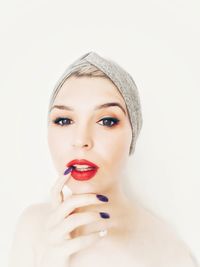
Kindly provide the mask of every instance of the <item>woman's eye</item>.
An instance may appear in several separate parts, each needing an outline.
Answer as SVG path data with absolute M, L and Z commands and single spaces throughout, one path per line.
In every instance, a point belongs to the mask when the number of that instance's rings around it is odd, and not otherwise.
M 120 120 L 116 118 L 106 117 L 108 118 L 104 118 L 101 120 L 99 121 L 104 121 L 105 123 L 104 122 L 103 126 L 112 127 L 118 124 Z
M 54 120 L 53 121 L 54 123 L 59 125 L 62 126 L 70 124 L 70 123 L 67 122 L 72 121 L 68 118 L 63 118 L 59 117 Z M 62 122 L 62 123 L 59 122 L 63 121 Z
M 102 119 L 99 121 L 103 121 L 103 124 L 101 125 L 108 127 L 112 127 L 118 124 L 120 120 L 116 118 L 108 117 Z M 73 120 L 70 120 L 72 119 L 59 117 L 57 118 L 54 120 L 53 119 L 54 124 L 56 124 L 62 126 L 72 124 L 69 122 Z

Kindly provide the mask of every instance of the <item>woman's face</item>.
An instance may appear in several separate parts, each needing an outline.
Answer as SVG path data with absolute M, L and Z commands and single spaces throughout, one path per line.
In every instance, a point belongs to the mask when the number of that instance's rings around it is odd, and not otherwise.
M 97 172 L 92 179 L 84 181 L 75 180 L 71 175 L 67 183 L 74 194 L 85 193 L 101 193 L 110 190 L 113 186 L 117 186 L 120 181 L 129 156 L 129 152 L 132 136 L 131 128 L 125 103 L 117 88 L 109 79 L 98 77 L 70 77 L 65 82 L 57 95 L 53 105 L 66 106 L 71 108 L 72 110 L 52 108 L 49 115 L 48 136 L 48 143 L 52 159 L 59 175 L 63 175 L 68 162 L 74 159 L 85 159 L 94 163 L 99 167 Z M 119 106 L 97 107 L 110 102 L 121 104 L 122 110 Z

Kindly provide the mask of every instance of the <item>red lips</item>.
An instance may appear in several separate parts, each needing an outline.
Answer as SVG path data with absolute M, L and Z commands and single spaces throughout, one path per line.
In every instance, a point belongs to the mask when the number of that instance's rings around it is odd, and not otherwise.
M 85 181 L 90 179 L 94 177 L 97 172 L 97 171 L 99 167 L 95 164 L 87 160 L 83 159 L 80 160 L 76 159 L 71 161 L 67 164 L 67 167 L 70 167 L 76 164 L 81 165 L 89 165 L 87 166 L 94 168 L 90 170 L 88 170 L 80 171 L 75 168 L 74 167 L 72 171 L 71 170 L 71 174 L 74 179 L 80 181 Z
M 96 168 L 97 168 L 99 167 L 95 164 L 87 160 L 83 159 L 77 159 L 70 161 L 67 165 L 67 167 L 69 167 L 76 164 L 81 165 L 86 165 Z

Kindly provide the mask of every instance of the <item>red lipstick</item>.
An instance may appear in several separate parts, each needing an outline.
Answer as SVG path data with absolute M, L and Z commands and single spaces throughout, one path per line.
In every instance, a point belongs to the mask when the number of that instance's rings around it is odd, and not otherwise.
M 94 163 L 84 159 L 76 159 L 71 161 L 65 166 L 69 167 L 73 167 L 73 169 L 71 173 L 72 177 L 76 180 L 83 181 L 91 179 L 96 173 L 99 167 L 95 164 Z M 85 166 L 80 166 L 82 165 L 87 165 Z

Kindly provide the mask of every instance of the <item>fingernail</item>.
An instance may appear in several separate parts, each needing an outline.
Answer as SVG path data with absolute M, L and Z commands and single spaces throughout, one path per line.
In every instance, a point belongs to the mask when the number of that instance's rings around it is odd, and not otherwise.
M 100 201 L 104 202 L 108 202 L 109 200 L 106 196 L 98 194 L 96 196 Z
M 64 173 L 64 175 L 67 175 L 71 170 L 72 172 L 73 167 L 70 167 L 66 169 Z
M 105 219 L 110 218 L 110 215 L 107 213 L 105 212 L 101 212 L 99 213 L 101 217 Z
M 106 236 L 108 231 L 106 230 L 108 229 L 104 229 L 99 232 L 99 236 L 102 237 Z

